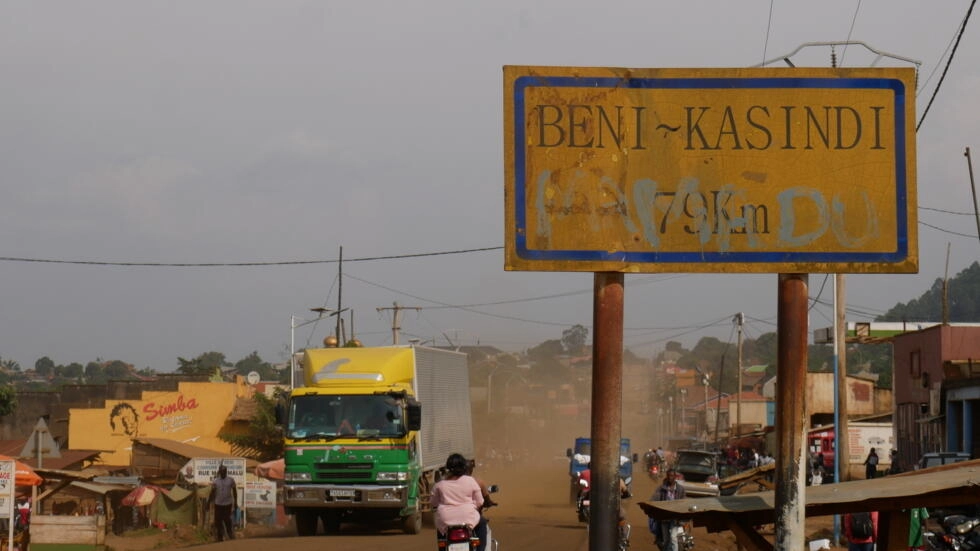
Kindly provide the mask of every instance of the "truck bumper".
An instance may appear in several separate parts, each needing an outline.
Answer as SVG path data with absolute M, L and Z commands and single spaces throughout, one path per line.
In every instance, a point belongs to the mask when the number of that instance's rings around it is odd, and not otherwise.
M 401 509 L 408 506 L 409 489 L 407 485 L 352 485 L 307 484 L 303 485 L 285 485 L 285 506 L 289 508 L 301 508 L 305 507 L 350 509 L 355 508 L 390 508 Z

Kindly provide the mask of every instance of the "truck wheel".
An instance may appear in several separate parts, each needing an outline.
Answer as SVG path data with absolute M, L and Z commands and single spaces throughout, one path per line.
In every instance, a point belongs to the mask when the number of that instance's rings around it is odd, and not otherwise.
M 574 485 L 570 485 L 569 500 L 569 504 L 576 504 L 578 498 L 579 488 Z
M 336 534 L 340 532 L 341 528 L 341 516 L 339 512 L 335 511 L 328 511 L 321 514 L 321 518 L 323 523 L 325 533 L 330 534 Z
M 300 536 L 312 536 L 316 534 L 318 517 L 315 511 L 309 511 L 306 510 L 297 512 L 295 519 L 297 530 L 297 534 Z
M 423 523 L 422 515 L 417 510 L 416 512 L 402 519 L 403 527 L 403 531 L 408 534 L 418 534 L 422 531 Z

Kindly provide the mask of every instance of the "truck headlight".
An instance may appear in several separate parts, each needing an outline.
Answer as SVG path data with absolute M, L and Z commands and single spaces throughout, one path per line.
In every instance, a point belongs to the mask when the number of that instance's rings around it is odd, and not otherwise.
M 284 477 L 286 482 L 308 482 L 312 480 L 310 473 L 306 472 L 287 472 Z
M 408 480 L 408 472 L 379 472 L 377 475 L 377 481 L 397 481 L 402 482 Z

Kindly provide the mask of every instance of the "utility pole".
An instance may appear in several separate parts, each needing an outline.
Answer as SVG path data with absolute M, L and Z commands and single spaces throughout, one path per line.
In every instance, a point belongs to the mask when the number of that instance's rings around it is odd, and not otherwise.
M 977 196 L 976 189 L 972 167 L 972 159 L 970 153 L 970 148 L 966 146 L 964 154 L 967 160 L 968 169 L 973 197 L 975 215 L 978 232 L 978 238 L 980 238 L 980 208 L 977 203 Z
M 421 311 L 421 307 L 412 307 L 400 306 L 397 302 L 393 302 L 393 307 L 381 307 L 377 308 L 378 313 L 388 310 L 393 310 L 392 327 L 392 336 L 394 345 L 398 345 L 399 343 L 400 322 L 402 310 L 409 309 L 413 309 L 417 311 Z
M 736 400 L 736 436 L 740 436 L 742 427 L 741 418 L 741 404 L 742 382 L 742 364 L 743 360 L 742 356 L 743 348 L 743 332 L 744 314 L 740 312 L 735 315 L 735 321 L 737 325 L 737 377 Z
M 341 330 L 341 318 L 339 313 L 343 311 L 342 306 L 342 284 L 343 280 L 342 271 L 343 247 L 340 245 L 338 260 L 338 301 L 337 310 L 338 314 L 337 319 L 335 336 L 337 340 L 337 346 L 341 348 L 345 344 L 342 339 Z

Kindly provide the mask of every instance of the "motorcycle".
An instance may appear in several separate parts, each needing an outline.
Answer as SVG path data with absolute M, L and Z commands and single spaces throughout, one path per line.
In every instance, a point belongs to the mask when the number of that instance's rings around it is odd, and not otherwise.
M 584 479 L 579 479 L 579 483 L 581 487 L 579 495 L 576 504 L 576 509 L 579 521 L 589 524 L 591 519 L 591 512 L 589 495 L 590 493 L 590 486 L 588 481 Z M 630 523 L 624 518 L 619 521 L 617 529 L 617 551 L 627 551 L 630 545 L 631 527 Z M 628 492 L 622 497 L 631 497 Z
M 650 524 L 652 529 L 657 547 L 662 549 L 660 542 L 661 534 L 660 530 L 665 526 L 669 526 L 669 533 L 666 537 L 672 537 L 676 542 L 674 549 L 678 551 L 690 551 L 694 549 L 694 538 L 690 530 L 690 523 L 685 521 L 666 521 L 666 524 Z
M 963 551 L 980 550 L 980 518 L 961 515 L 951 515 L 944 518 L 941 523 L 944 533 L 936 533 L 929 531 L 923 532 L 923 542 L 928 550 L 935 551 Z
M 589 495 L 590 485 L 588 480 L 583 479 L 579 479 L 580 490 L 576 502 L 576 510 L 579 522 L 589 523 L 590 519 L 590 502 Z
M 438 547 L 439 551 L 477 551 L 480 547 L 481 541 L 474 528 L 467 525 L 448 525 L 446 531 L 446 535 L 438 534 Z M 493 538 L 490 522 L 490 519 L 484 516 L 486 524 L 486 541 L 487 539 L 486 551 L 499 551 L 499 542 Z M 491 494 L 496 493 L 499 489 L 497 485 L 491 485 L 488 489 Z M 483 511 L 492 506 L 484 504 Z

